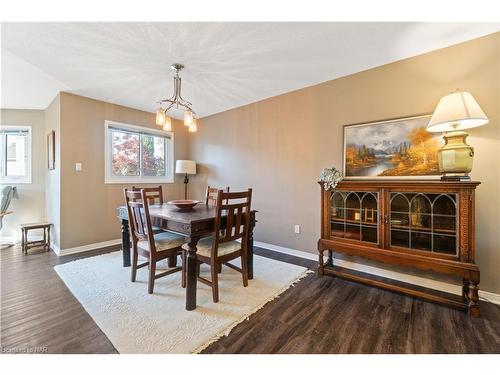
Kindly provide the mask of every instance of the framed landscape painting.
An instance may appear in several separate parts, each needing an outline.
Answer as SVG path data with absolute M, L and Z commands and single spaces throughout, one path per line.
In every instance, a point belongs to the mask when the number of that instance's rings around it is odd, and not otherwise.
M 343 169 L 345 178 L 356 179 L 381 178 L 438 178 L 441 174 L 438 169 L 437 152 L 443 143 L 440 133 L 430 133 L 425 129 L 432 115 L 419 116 L 344 126 L 344 142 Z

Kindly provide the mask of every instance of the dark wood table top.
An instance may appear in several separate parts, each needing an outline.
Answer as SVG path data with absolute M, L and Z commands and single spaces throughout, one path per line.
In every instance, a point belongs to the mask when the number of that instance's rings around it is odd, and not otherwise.
M 215 219 L 216 215 L 216 207 L 212 206 L 208 206 L 203 203 L 198 204 L 193 208 L 189 210 L 181 210 L 171 204 L 164 203 L 162 204 L 154 204 L 149 206 L 149 212 L 151 217 L 159 218 L 185 224 L 189 224 L 206 221 L 211 221 Z M 121 218 L 127 219 L 126 206 L 120 206 L 119 209 Z M 253 214 L 258 211 L 252 210 Z
M 212 206 L 208 206 L 204 204 L 199 204 L 189 210 L 181 210 L 171 204 L 164 203 L 164 204 L 149 205 L 149 210 L 150 216 L 175 221 L 180 223 L 189 224 L 205 221 L 214 220 L 216 213 L 216 208 Z

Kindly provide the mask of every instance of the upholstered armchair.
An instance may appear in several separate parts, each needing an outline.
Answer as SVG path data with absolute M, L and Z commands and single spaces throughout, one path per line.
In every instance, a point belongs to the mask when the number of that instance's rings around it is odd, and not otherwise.
M 3 226 L 3 220 L 5 216 L 12 213 L 12 211 L 8 211 L 12 198 L 18 198 L 17 188 L 12 186 L 6 186 L 1 189 L 0 212 L 0 231 Z M 0 246 L 5 247 L 11 246 L 14 244 L 1 242 Z

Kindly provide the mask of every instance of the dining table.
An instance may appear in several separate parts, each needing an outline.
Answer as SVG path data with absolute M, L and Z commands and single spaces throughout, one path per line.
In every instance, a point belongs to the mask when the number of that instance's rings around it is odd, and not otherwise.
M 197 279 L 197 259 L 196 254 L 198 241 L 202 238 L 212 235 L 215 230 L 215 219 L 217 214 L 216 207 L 203 204 L 199 204 L 189 210 L 180 210 L 173 205 L 166 203 L 161 204 L 153 204 L 149 206 L 149 212 L 151 219 L 153 225 L 163 230 L 170 231 L 184 236 L 189 249 L 187 252 L 186 261 L 187 275 L 185 308 L 189 311 L 196 309 Z M 121 223 L 121 233 L 123 260 L 123 267 L 129 267 L 131 264 L 131 245 L 129 228 L 128 215 L 126 206 L 118 206 L 118 218 Z M 256 210 L 250 210 L 250 226 L 247 240 L 248 258 L 248 279 L 253 279 L 253 232 L 256 222 Z M 168 267 L 174 267 L 177 263 L 177 257 L 168 260 Z M 221 229 L 224 229 L 226 224 L 226 217 L 223 210 L 221 220 Z

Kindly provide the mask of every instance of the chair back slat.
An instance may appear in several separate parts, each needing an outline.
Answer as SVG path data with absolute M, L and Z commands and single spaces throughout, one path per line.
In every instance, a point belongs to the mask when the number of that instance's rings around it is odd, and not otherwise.
M 148 204 L 150 205 L 155 204 L 163 204 L 163 195 L 162 186 L 160 185 L 157 187 L 143 188 L 132 186 L 132 191 L 136 191 L 139 192 L 144 191 L 146 194 L 148 200 Z
M 248 192 L 246 191 L 242 191 L 240 192 L 228 192 L 224 194 L 224 200 L 245 199 L 249 198 L 248 197 Z M 250 188 L 249 190 L 251 190 Z
M 237 210 L 235 223 L 234 230 L 234 236 L 239 236 L 241 233 L 242 235 L 241 229 L 241 225 L 243 209 L 244 208 L 240 207 L 235 210 Z
M 135 226 L 136 234 L 139 237 L 145 237 L 146 235 L 146 229 L 144 224 L 143 217 L 141 210 L 142 207 L 133 207 L 132 212 L 133 210 L 133 218 Z
M 217 256 L 217 251 L 219 244 L 230 241 L 241 239 L 243 252 L 247 252 L 247 244 L 250 222 L 252 188 L 246 191 L 240 192 L 225 192 L 220 189 L 218 193 L 216 214 L 214 239 L 212 249 L 212 256 Z M 226 216 L 225 225 L 223 219 Z M 233 203 L 234 199 L 239 202 Z
M 149 247 L 150 251 L 156 251 L 153 234 L 151 219 L 149 213 L 149 204 L 150 198 L 143 189 L 139 190 L 131 191 L 125 188 L 124 192 L 127 208 L 130 229 L 133 245 L 136 246 L 137 241 L 144 240 L 149 242 Z
M 232 209 L 227 209 L 226 212 L 226 227 L 225 234 L 223 237 L 224 241 L 229 241 L 232 236 L 233 230 L 234 224 L 233 226 L 234 220 L 234 210 Z
M 207 185 L 206 198 L 206 205 L 209 206 L 216 206 L 217 204 L 217 199 L 219 190 L 220 189 L 208 186 Z M 230 188 L 228 187 L 226 187 L 224 191 L 229 192 Z
M 241 202 L 243 203 L 233 203 L 229 204 L 229 203 L 223 205 L 224 208 L 222 209 L 228 209 L 234 210 L 239 208 L 243 208 L 247 206 L 246 202 Z

